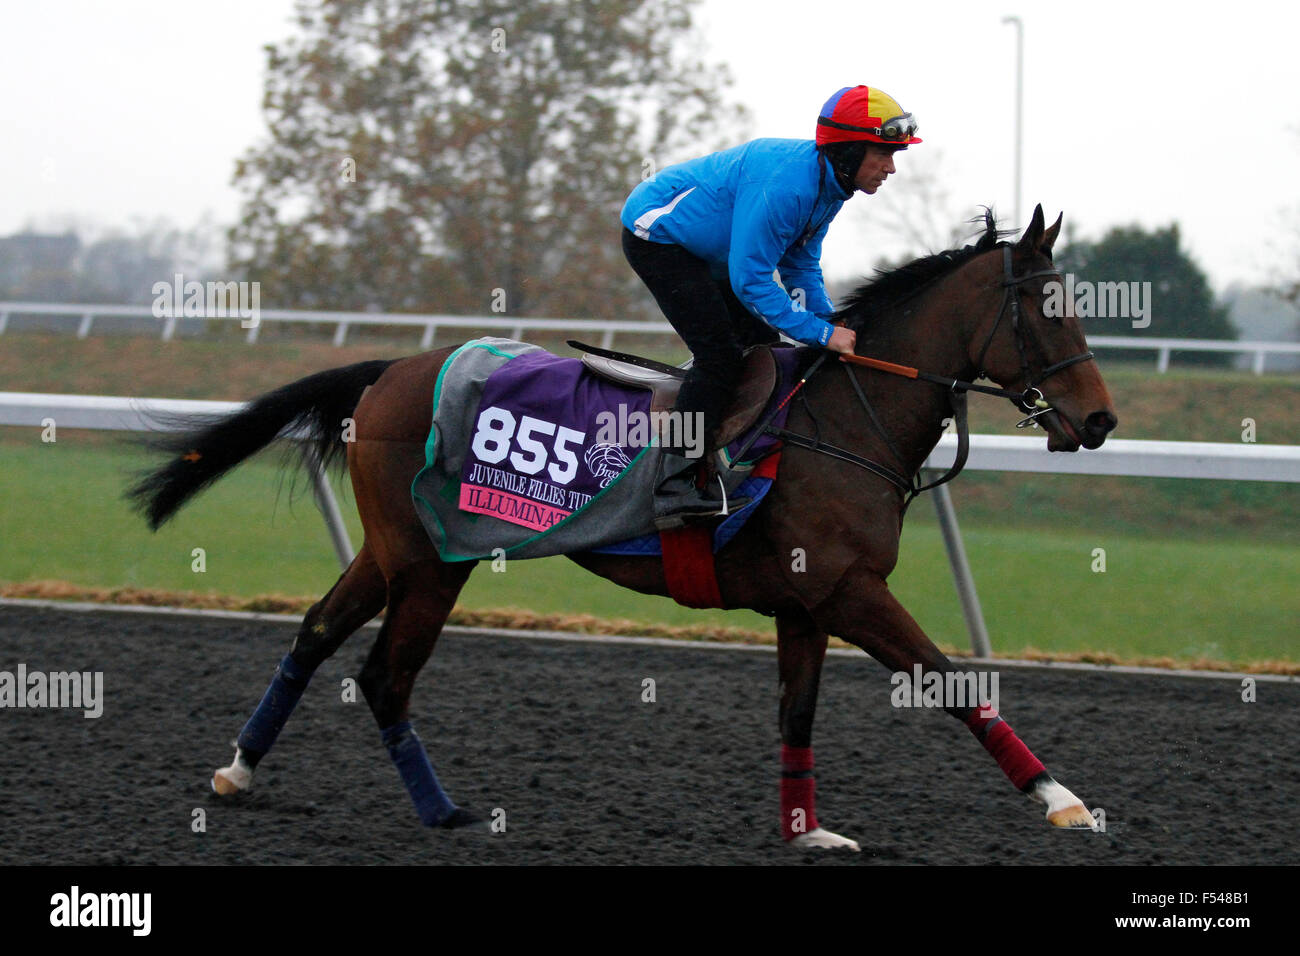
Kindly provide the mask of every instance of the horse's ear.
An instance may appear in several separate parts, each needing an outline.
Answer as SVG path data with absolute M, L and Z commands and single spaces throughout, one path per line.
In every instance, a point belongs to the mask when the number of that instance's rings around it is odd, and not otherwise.
M 1063 220 L 1063 211 L 1058 217 L 1054 224 L 1045 230 L 1040 246 L 1041 250 L 1050 256 L 1054 244 L 1059 234 Z
M 1027 255 L 1031 255 L 1039 249 L 1043 239 L 1044 231 L 1044 216 L 1041 204 L 1037 204 L 1035 208 L 1030 224 L 1017 245 L 1020 252 Z

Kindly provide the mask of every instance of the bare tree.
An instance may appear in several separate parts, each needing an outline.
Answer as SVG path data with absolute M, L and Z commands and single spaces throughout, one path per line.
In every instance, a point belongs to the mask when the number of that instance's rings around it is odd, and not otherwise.
M 953 199 L 943 151 L 926 146 L 908 150 L 895 160 L 900 169 L 869 202 L 857 197 L 848 203 L 836 223 L 837 234 L 850 236 L 870 257 L 870 267 L 885 269 L 924 255 L 961 245 L 979 229 L 971 223 L 977 220 L 982 224 L 982 206 L 963 204 Z M 829 284 L 834 294 L 843 294 L 863 279 L 860 274 L 851 278 L 839 277 Z
M 906 155 L 907 171 L 878 194 L 871 221 L 877 229 L 886 232 L 902 243 L 909 253 L 909 258 L 943 250 L 959 244 L 973 229 L 969 222 L 980 212 L 975 205 L 965 206 L 953 199 L 951 188 L 947 184 L 944 155 L 941 149 L 909 150 Z
M 689 45 L 695 0 L 559 0 L 520 3 L 510 0 L 324 0 L 298 6 L 298 36 L 268 49 L 265 111 L 272 138 L 239 162 L 234 179 L 246 194 L 241 222 L 231 231 L 233 267 L 263 284 L 265 296 L 279 305 L 433 311 L 613 316 L 640 309 L 646 298 L 618 247 L 618 214 L 631 187 L 685 147 L 697 152 L 744 113 L 723 101 L 726 72 L 695 59 Z

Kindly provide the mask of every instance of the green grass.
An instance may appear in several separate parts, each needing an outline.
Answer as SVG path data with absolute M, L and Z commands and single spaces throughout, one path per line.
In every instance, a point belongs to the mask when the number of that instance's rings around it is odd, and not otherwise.
M 951 486 L 995 649 L 1108 653 L 1128 657 L 1300 660 L 1295 645 L 1300 530 L 1300 485 L 969 472 Z M 292 507 L 270 455 L 239 469 L 199 499 L 158 535 L 150 535 L 119 497 L 130 473 L 146 461 L 108 435 L 62 431 L 56 445 L 41 445 L 36 429 L 0 429 L 0 583 L 56 578 L 84 586 L 180 590 L 249 597 L 271 594 L 315 597 L 332 585 L 338 571 L 325 530 L 302 477 Z M 370 358 L 415 353 L 419 336 L 356 330 L 344 349 L 329 345 L 331 330 L 267 330 L 262 342 L 249 347 L 235 334 L 161 344 L 151 337 L 101 335 L 79 341 L 66 333 L 8 333 L 0 338 L 0 380 L 11 390 L 243 400 L 317 370 Z M 1300 394 L 1295 377 L 1176 366 L 1159 376 L 1152 361 L 1117 363 L 1102 353 L 1101 365 L 1121 420 L 1117 438 L 1238 442 L 1244 417 L 1255 420 L 1260 443 L 1300 444 Z M 465 609 L 516 608 L 543 614 L 586 614 L 666 625 L 737 626 L 772 632 L 769 620 L 748 612 L 694 611 L 615 587 L 560 558 L 512 562 L 502 575 L 480 568 L 461 597 Z M 953 649 L 969 646 L 931 505 L 923 500 L 912 507 L 892 588 L 932 638 Z M 1016 415 L 1004 401 L 971 401 L 972 431 L 1013 434 Z M 619 344 L 671 362 L 686 357 L 680 342 L 629 338 Z M 361 537 L 346 491 L 340 498 L 356 543 Z M 1106 548 L 1107 573 L 1092 573 L 1092 550 Z M 206 573 L 191 571 L 194 547 L 206 549 Z M 448 331 L 436 345 L 458 341 L 469 333 Z M 561 336 L 540 343 L 564 351 Z
M 968 505 L 957 496 L 958 511 L 994 648 L 1007 655 L 1027 650 L 1108 652 L 1125 657 L 1205 657 L 1234 662 L 1269 659 L 1296 661 L 1295 622 L 1300 619 L 1300 552 L 1287 540 L 1255 540 L 1227 524 L 1199 526 L 1190 536 L 1179 526 L 1140 533 L 1120 519 L 1051 518 L 1062 495 L 1044 492 L 1047 504 L 1023 509 L 1010 521 L 976 494 Z M 37 429 L 0 433 L 0 582 L 60 579 L 87 586 L 171 589 L 238 595 L 321 595 L 339 572 L 306 481 L 298 475 L 298 497 L 290 504 L 290 479 L 281 480 L 274 453 L 262 456 L 223 479 L 154 536 L 120 498 L 130 473 L 147 463 L 142 453 L 97 436 L 62 430 L 56 444 L 41 444 Z M 512 608 L 683 625 L 715 624 L 771 630 L 771 621 L 751 612 L 695 611 L 615 587 L 560 558 L 511 562 L 503 574 L 481 567 L 461 596 L 466 609 Z M 927 500 L 914 504 L 904 533 L 902 559 L 890 586 L 931 637 L 950 648 L 969 646 L 942 544 Z M 356 544 L 361 536 L 348 491 L 339 496 Z M 1106 549 L 1106 573 L 1091 571 L 1096 547 Z M 194 548 L 205 549 L 206 572 L 192 571 Z

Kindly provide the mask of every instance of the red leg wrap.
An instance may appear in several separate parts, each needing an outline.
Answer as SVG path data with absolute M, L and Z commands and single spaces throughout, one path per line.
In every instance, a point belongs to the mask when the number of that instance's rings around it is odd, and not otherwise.
M 982 716 L 977 709 L 966 719 L 967 726 L 974 733 L 1017 789 L 1024 790 L 1033 779 L 1046 771 L 1044 766 L 1029 750 L 1004 720 L 994 713 L 990 716 Z
M 815 779 L 812 773 L 814 764 L 812 748 L 797 748 L 783 745 L 781 751 L 782 774 L 780 796 L 782 836 L 787 842 L 801 833 L 807 833 L 818 828 L 815 807 Z M 797 821 L 800 825 L 798 829 L 794 828 Z M 800 809 L 803 813 L 797 814 Z

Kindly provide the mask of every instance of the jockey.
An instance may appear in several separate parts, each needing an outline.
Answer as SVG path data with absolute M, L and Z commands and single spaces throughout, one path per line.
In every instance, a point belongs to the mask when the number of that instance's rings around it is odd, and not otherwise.
M 681 388 L 675 411 L 701 415 L 707 450 L 738 381 L 744 348 L 779 341 L 778 331 L 803 344 L 852 353 L 857 340 L 854 331 L 830 324 L 833 307 L 826 293 L 819 260 L 828 224 L 857 190 L 872 196 L 894 170 L 893 153 L 921 140 L 913 135 L 917 122 L 892 98 L 876 88 L 860 86 L 840 89 L 825 103 L 818 117 L 815 140 L 762 139 L 669 167 L 634 188 L 621 213 L 623 249 L 631 266 L 646 284 L 665 316 L 692 352 L 694 361 Z M 721 501 L 695 487 L 695 465 L 684 447 L 664 447 L 655 492 L 656 527 L 681 527 L 688 517 L 720 514 Z

